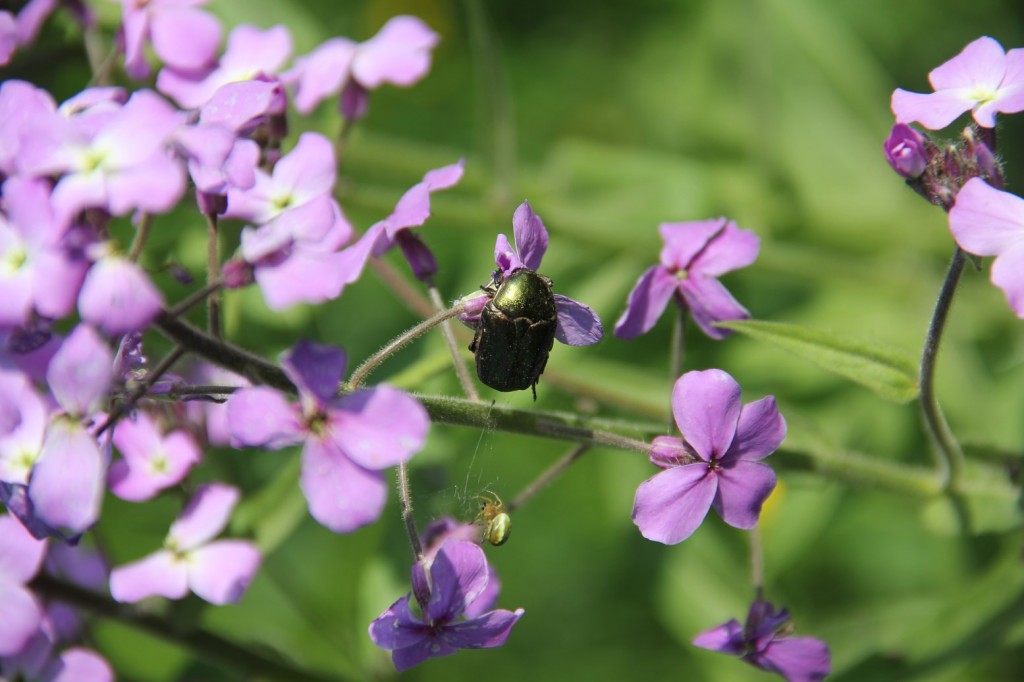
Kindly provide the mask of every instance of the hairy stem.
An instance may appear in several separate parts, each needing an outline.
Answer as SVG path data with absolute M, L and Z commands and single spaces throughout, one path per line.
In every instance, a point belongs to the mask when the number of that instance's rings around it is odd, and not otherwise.
M 400 334 L 386 344 L 378 351 L 360 365 L 352 374 L 350 382 L 353 389 L 358 388 L 370 373 L 396 352 L 431 329 L 445 321 L 463 312 L 464 306 L 460 303 L 451 308 L 437 313 L 420 323 Z
M 449 319 L 439 325 L 452 358 L 454 370 L 466 396 L 471 400 L 477 401 L 481 399 L 466 365 L 460 353 L 459 346 Z M 445 306 L 439 292 L 435 286 L 431 285 L 428 290 L 431 300 L 438 311 L 445 311 Z
M 965 256 L 963 250 L 956 248 L 939 294 L 927 334 L 922 354 L 919 380 L 920 388 L 920 403 L 924 424 L 935 445 L 935 467 L 943 489 L 948 490 L 954 485 L 962 470 L 964 458 L 962 450 L 944 417 L 935 392 L 934 377 L 939 346 L 954 294 L 965 265 Z

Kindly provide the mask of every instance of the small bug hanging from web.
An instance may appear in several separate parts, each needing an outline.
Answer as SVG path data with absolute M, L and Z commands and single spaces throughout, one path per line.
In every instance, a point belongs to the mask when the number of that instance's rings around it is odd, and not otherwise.
M 475 522 L 483 526 L 483 538 L 493 546 L 500 546 L 508 540 L 511 532 L 511 520 L 504 504 L 495 493 L 488 491 L 492 497 L 480 496 L 476 498 L 482 500 L 479 506 L 480 511 Z

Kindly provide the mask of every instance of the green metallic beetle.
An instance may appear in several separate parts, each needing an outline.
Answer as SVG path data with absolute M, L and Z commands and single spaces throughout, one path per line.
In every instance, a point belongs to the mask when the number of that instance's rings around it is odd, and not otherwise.
M 477 374 L 481 381 L 489 387 L 506 392 L 532 388 L 535 400 L 537 380 L 544 369 L 555 339 L 557 324 L 557 314 L 551 279 L 526 268 L 520 268 L 504 278 L 500 272 L 495 273 L 492 283 L 483 289 L 492 296 L 481 312 L 475 336 L 468 349 L 475 354 Z

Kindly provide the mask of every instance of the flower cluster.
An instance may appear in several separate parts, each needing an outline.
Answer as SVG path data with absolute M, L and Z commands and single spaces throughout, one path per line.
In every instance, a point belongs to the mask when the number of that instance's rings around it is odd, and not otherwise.
M 1003 190 L 1003 171 L 994 147 L 996 115 L 1024 112 L 1024 49 L 1005 50 L 991 37 L 982 37 L 970 43 L 958 55 L 931 71 L 928 77 L 935 91 L 926 95 L 897 89 L 892 96 L 892 109 L 897 122 L 884 147 L 889 164 L 922 196 L 946 209 L 953 238 L 961 249 L 977 256 L 995 256 L 991 271 L 991 282 L 1003 291 L 1010 307 L 1018 317 L 1024 318 L 1024 278 L 1021 274 L 1024 263 L 1024 200 Z M 960 142 L 941 148 L 924 134 L 906 124 L 917 123 L 931 130 L 944 128 L 969 110 L 977 126 L 965 129 Z

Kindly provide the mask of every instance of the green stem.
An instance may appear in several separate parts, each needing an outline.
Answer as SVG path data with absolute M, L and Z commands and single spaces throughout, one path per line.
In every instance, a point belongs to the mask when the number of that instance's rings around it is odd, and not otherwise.
M 920 404 L 924 424 L 935 445 L 935 468 L 943 490 L 948 490 L 954 486 L 963 469 L 964 456 L 961 448 L 944 417 L 935 392 L 934 377 L 939 346 L 954 294 L 965 265 L 965 256 L 961 248 L 956 248 L 938 297 L 923 348 L 920 371 Z
M 134 263 L 139 260 L 149 234 L 152 221 L 152 215 L 145 213 L 141 216 L 139 224 L 135 232 L 128 256 L 128 260 Z
M 519 508 L 566 470 L 572 464 L 590 449 L 590 445 L 582 444 L 573 448 L 564 456 L 548 468 L 534 481 L 525 487 L 505 508 L 510 513 Z
M 228 640 L 213 632 L 197 628 L 183 630 L 160 618 L 141 614 L 133 607 L 116 603 L 100 595 L 57 580 L 41 573 L 30 585 L 33 591 L 64 602 L 93 613 L 105 619 L 116 621 L 164 640 L 178 644 L 209 662 L 245 672 L 251 679 L 269 679 L 287 682 L 338 682 L 341 678 L 337 676 L 326 676 L 312 673 L 290 665 L 282 659 L 270 658 Z
M 371 372 L 396 352 L 420 336 L 441 323 L 463 312 L 465 306 L 460 303 L 451 308 L 437 313 L 420 323 L 400 334 L 386 344 L 378 351 L 361 364 L 353 373 L 350 380 L 350 384 L 353 390 L 357 389 Z
M 684 330 L 685 310 L 680 310 L 674 318 L 671 343 L 669 377 L 673 387 L 675 382 L 681 375 L 685 339 Z M 668 427 L 667 434 L 672 435 L 676 429 L 675 419 L 670 397 L 668 415 Z
M 468 371 L 466 364 L 463 360 L 458 343 L 451 325 L 450 320 L 446 320 L 441 323 L 441 331 L 452 358 L 454 370 L 466 396 L 471 400 L 479 401 L 480 397 L 476 387 Z M 431 285 L 428 289 L 429 294 L 434 306 L 439 312 L 445 310 L 445 306 L 439 292 L 435 286 Z

